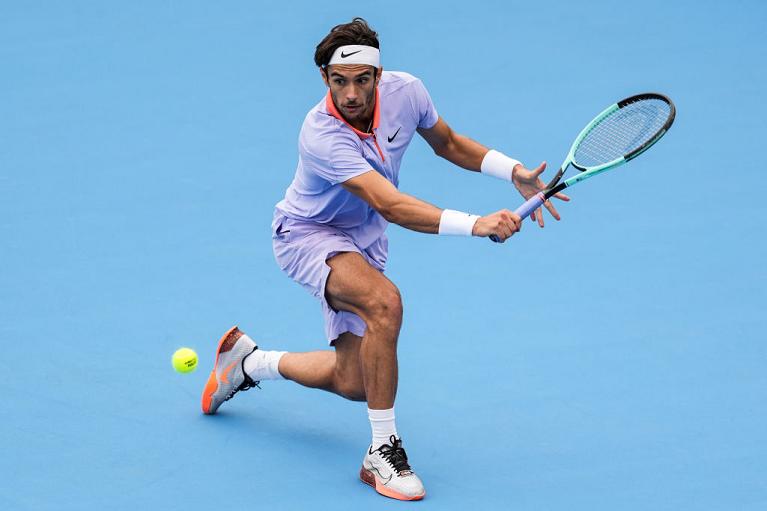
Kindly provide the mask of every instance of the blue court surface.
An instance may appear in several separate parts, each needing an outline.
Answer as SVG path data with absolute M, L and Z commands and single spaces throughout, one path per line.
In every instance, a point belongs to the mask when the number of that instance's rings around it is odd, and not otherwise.
M 767 288 L 764 177 L 767 3 L 757 1 L 611 2 L 295 2 L 5 2 L 0 3 L 0 375 L 0 510 L 404 509 L 625 510 L 767 510 Z M 558 207 L 564 219 L 540 229 L 530 222 L 505 246 L 468 238 L 441 238 L 390 227 L 389 277 L 401 288 L 405 304 L 396 420 L 412 463 L 427 485 L 425 501 L 404 504 L 379 496 L 356 478 L 370 432 L 364 405 L 287 382 L 267 382 L 227 403 L 216 417 L 201 416 L 199 400 L 219 335 L 235 323 L 266 348 L 302 351 L 325 348 L 319 304 L 281 272 L 273 260 L 270 237 L 271 212 L 292 178 L 297 158 L 296 140 L 304 115 L 326 92 L 312 60 L 314 47 L 333 25 L 363 15 L 380 34 L 384 68 L 411 72 L 424 81 L 441 116 L 456 130 L 535 166 L 541 159 L 558 166 L 579 129 L 606 105 L 646 90 L 666 93 L 677 103 L 677 121 L 664 139 L 630 165 L 570 190 L 573 202 Z M 400 189 L 441 206 L 484 214 L 522 202 L 510 185 L 453 168 L 416 137 L 402 167 Z M 201 355 L 200 370 L 190 375 L 176 374 L 169 357 L 180 346 L 191 346 Z

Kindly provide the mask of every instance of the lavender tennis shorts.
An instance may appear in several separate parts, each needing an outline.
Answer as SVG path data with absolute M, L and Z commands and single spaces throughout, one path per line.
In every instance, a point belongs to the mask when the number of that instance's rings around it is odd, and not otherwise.
M 291 278 L 320 300 L 324 316 L 326 336 L 330 345 L 343 333 L 350 332 L 360 337 L 364 335 L 366 328 L 364 320 L 357 315 L 347 311 L 336 311 L 328 304 L 325 294 L 326 283 L 331 270 L 326 260 L 340 252 L 356 252 L 362 255 L 369 264 L 380 271 L 384 271 L 388 253 L 388 241 L 385 233 L 369 246 L 363 249 L 357 246 L 351 237 L 336 228 L 321 224 L 299 221 L 276 214 L 272 226 L 274 255 L 279 267 Z

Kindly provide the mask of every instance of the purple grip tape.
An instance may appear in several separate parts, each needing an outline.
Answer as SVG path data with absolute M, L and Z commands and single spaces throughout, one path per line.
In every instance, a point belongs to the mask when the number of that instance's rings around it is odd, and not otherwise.
M 545 197 L 543 192 L 539 192 L 529 199 L 518 208 L 515 211 L 516 214 L 520 216 L 523 220 L 531 214 L 535 210 L 539 208 L 545 201 Z
M 539 207 L 545 202 L 545 197 L 543 192 L 539 192 L 533 196 L 514 211 L 519 217 L 523 220 Z M 491 235 L 490 238 L 493 242 L 500 243 L 500 239 L 495 235 Z

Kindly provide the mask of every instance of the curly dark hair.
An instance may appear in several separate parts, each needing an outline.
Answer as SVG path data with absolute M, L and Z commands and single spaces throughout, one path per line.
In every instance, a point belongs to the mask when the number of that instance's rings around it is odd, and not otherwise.
M 379 48 L 378 34 L 371 28 L 363 18 L 359 17 L 355 17 L 350 23 L 340 24 L 332 28 L 327 36 L 317 45 L 314 58 L 316 65 L 323 68 L 327 66 L 334 52 L 338 47 L 348 45 L 364 45 Z

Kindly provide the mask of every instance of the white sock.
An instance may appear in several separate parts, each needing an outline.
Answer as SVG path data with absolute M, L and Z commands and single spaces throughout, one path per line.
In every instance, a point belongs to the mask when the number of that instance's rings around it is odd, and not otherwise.
M 270 351 L 258 349 L 245 358 L 244 363 L 244 370 L 246 374 L 256 381 L 273 380 L 282 380 L 284 378 L 278 369 L 279 362 L 282 356 L 288 352 L 282 351 Z
M 374 450 L 384 444 L 390 444 L 390 438 L 392 435 L 397 436 L 394 407 L 389 409 L 381 410 L 368 409 L 368 414 L 371 425 L 372 433 L 372 446 Z

